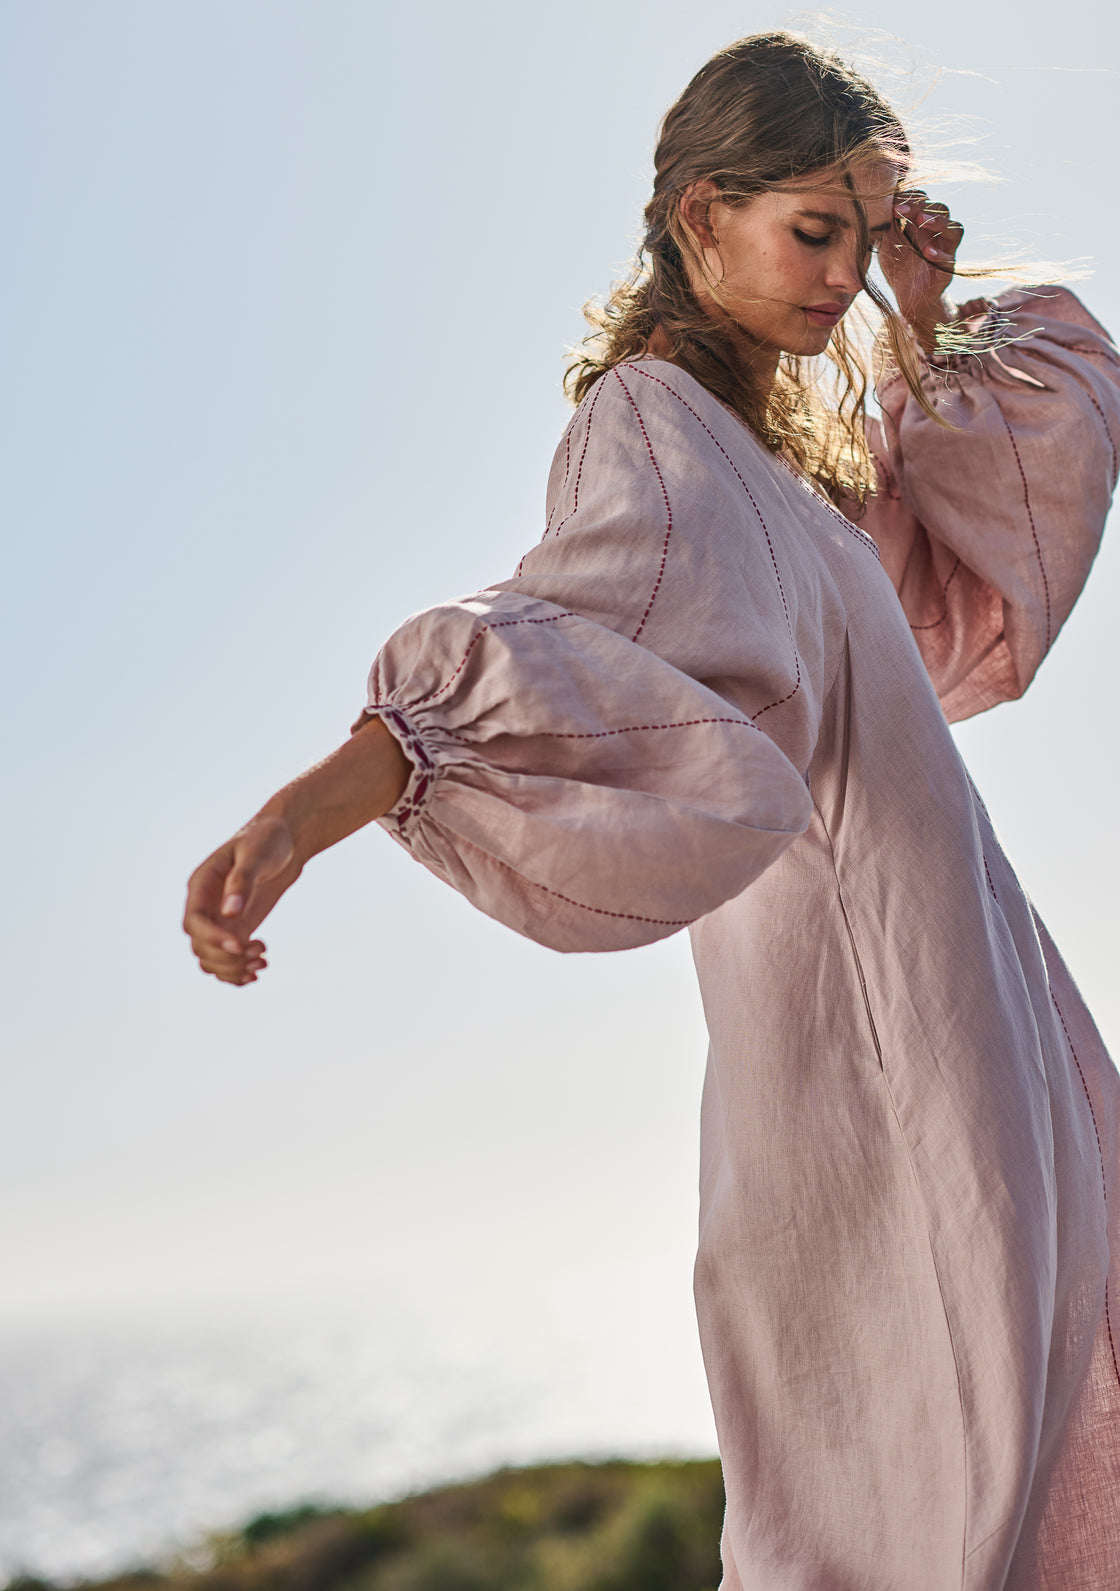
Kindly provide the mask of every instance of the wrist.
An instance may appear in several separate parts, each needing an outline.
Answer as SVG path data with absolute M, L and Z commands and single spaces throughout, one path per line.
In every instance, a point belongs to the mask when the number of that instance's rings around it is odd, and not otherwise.
M 332 754 L 275 794 L 261 809 L 254 822 L 282 824 L 286 829 L 300 868 L 315 855 L 378 818 L 394 806 L 405 789 L 412 766 L 401 747 L 379 718 L 373 718 Z
M 933 304 L 923 306 L 921 310 L 907 316 L 907 322 L 914 337 L 926 355 L 931 356 L 936 352 L 937 338 L 937 329 L 952 322 L 954 315 L 954 308 L 943 296 Z
M 274 837 L 277 844 L 286 841 L 297 866 L 301 869 L 315 852 L 308 844 L 307 823 L 308 814 L 301 811 L 301 803 L 298 790 L 295 783 L 279 791 L 271 797 L 250 821 L 245 828 Z

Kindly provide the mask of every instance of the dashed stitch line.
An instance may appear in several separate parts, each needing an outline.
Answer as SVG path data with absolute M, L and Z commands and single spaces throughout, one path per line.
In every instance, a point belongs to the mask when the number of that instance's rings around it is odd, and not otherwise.
M 414 699 L 409 705 L 412 709 L 425 704 L 429 704 L 445 692 L 454 682 L 465 666 L 473 649 L 487 632 L 520 624 L 547 624 L 578 616 L 569 611 L 565 610 L 555 614 L 537 618 L 518 618 L 495 621 L 489 624 L 483 624 L 472 638 L 457 667 L 444 683 L 421 697 Z
M 531 731 L 531 739 L 552 738 L 582 740 L 601 738 L 636 732 L 653 732 L 713 724 L 728 724 L 747 729 L 759 734 L 764 733 L 749 719 L 730 716 L 713 716 L 658 724 L 642 724 L 618 727 L 596 732 Z M 472 743 L 470 737 L 460 732 L 444 727 L 441 732 L 466 744 Z
M 571 518 L 579 512 L 579 483 L 584 477 L 584 463 L 592 436 L 592 423 L 595 416 L 595 405 L 603 392 L 603 382 L 599 382 L 587 409 L 587 428 L 584 432 L 584 444 L 579 451 L 579 463 L 576 467 L 576 482 L 571 489 L 571 514 L 566 514 L 551 534 L 557 537 Z M 564 479 L 566 485 L 571 472 L 571 433 L 568 433 L 568 443 L 566 447 Z
M 643 419 L 631 393 L 619 373 L 618 366 L 611 371 L 624 392 L 637 420 L 661 489 L 667 516 L 667 525 L 663 543 L 660 563 L 653 590 L 636 631 L 630 639 L 636 642 L 645 626 L 663 580 L 666 566 L 669 543 L 672 532 L 672 510 L 662 473 L 656 459 Z
M 1058 1001 L 1051 987 L 1051 998 L 1060 1021 L 1081 1080 L 1093 1123 L 1101 1166 L 1102 1196 L 1107 1211 L 1108 1193 L 1103 1150 L 1098 1123 L 1090 1092 L 1068 1027 Z M 1120 1362 L 1113 1334 L 1109 1306 L 1108 1280 L 1106 1276 L 1104 1302 L 1105 1318 L 1113 1364 L 1118 1384 L 1120 1384 Z
M 786 696 L 771 703 L 751 715 L 752 721 L 787 702 L 797 693 L 801 685 L 800 660 L 786 597 L 769 531 L 756 501 L 740 471 L 697 411 L 667 383 L 636 365 L 630 364 L 625 367 L 664 388 L 690 413 L 708 435 L 735 473 L 755 512 L 766 540 L 783 608 L 787 630 L 790 636 L 795 663 L 796 679 L 793 688 Z
M 557 536 L 578 510 L 578 497 L 583 465 L 589 444 L 593 414 L 602 390 L 602 381 L 595 389 L 587 411 L 587 424 L 582 447 L 574 490 L 574 499 L 571 511 L 552 531 L 552 519 L 556 511 L 555 506 L 550 513 L 542 541 L 550 535 Z M 571 459 L 571 436 L 577 420 L 578 414 L 569 425 L 565 434 L 565 471 L 564 484 L 566 485 L 570 473 Z M 524 554 L 518 564 L 515 573 L 515 578 L 521 577 L 524 561 L 528 554 Z
M 790 462 L 779 454 L 775 454 L 775 459 L 793 478 L 822 508 L 826 509 L 859 544 L 874 555 L 881 564 L 881 555 L 874 538 L 854 524 L 827 498 L 813 489 L 804 476 L 799 473 Z
M 961 559 L 958 555 L 942 590 L 943 613 L 937 620 L 927 624 L 916 625 L 910 624 L 911 631 L 916 633 L 931 630 L 938 627 L 945 622 L 948 616 L 948 607 L 947 596 L 948 590 L 962 565 Z
M 984 868 L 989 888 L 998 906 L 999 902 L 999 898 L 995 888 L 989 868 L 987 859 L 982 850 L 982 857 L 984 864 Z
M 1112 475 L 1115 483 L 1118 471 L 1118 458 L 1116 444 L 1103 409 L 1092 391 L 1086 388 L 1086 393 L 1097 412 L 1110 445 L 1112 456 Z
M 713 716 L 660 724 L 643 724 L 619 727 L 597 732 L 572 732 L 542 731 L 539 738 L 585 739 L 600 738 L 628 733 L 667 730 L 713 724 L 729 724 L 749 729 L 757 733 L 763 733 L 750 719 L 727 716 Z
M 1030 501 L 1029 490 L 1019 450 L 1012 430 L 1001 410 L 997 409 L 1012 446 L 1024 490 L 1024 501 L 1031 529 L 1044 588 L 1046 619 L 1046 630 L 1044 650 L 1048 651 L 1051 643 L 1052 635 L 1052 626 L 1051 603 L 1049 585 L 1036 526 Z
M 608 909 L 595 907 L 573 899 L 534 880 L 530 879 L 496 857 L 491 856 L 490 860 L 503 869 L 512 873 L 525 884 L 577 908 L 594 914 L 622 920 L 640 922 L 660 927 L 681 928 L 688 926 L 693 919 L 671 920 L 652 918 L 638 914 L 614 911 Z
M 1082 355 L 1102 358 L 1111 364 L 1120 363 L 1120 355 L 1115 350 L 1077 345 L 1057 345 L 1065 351 Z

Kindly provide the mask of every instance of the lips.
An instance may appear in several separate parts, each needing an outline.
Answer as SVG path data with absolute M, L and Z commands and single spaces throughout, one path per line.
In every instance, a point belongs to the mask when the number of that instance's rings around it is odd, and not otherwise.
M 844 315 L 848 307 L 848 303 L 828 303 L 804 308 L 803 312 L 811 324 L 823 327 L 834 327 Z

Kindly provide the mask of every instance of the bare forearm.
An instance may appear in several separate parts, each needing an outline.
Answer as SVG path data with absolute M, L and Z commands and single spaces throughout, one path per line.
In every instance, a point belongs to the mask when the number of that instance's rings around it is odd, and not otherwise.
M 313 856 L 389 811 L 403 792 L 411 770 L 407 758 L 379 719 L 371 719 L 336 751 L 276 794 L 233 838 L 207 858 L 191 877 L 183 925 L 203 970 L 230 984 L 254 983 L 266 964 L 264 942 L 250 937 Z
M 400 747 L 379 718 L 370 718 L 346 743 L 274 795 L 261 810 L 260 817 L 278 817 L 287 823 L 300 864 L 383 815 L 397 803 L 406 785 L 412 767 Z

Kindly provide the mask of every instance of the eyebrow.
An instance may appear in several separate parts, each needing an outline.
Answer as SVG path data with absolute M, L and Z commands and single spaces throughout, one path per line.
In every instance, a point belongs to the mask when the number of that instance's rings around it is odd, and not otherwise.
M 814 220 L 844 229 L 850 227 L 851 223 L 847 218 L 836 212 L 813 210 L 803 210 L 797 213 L 802 218 Z M 893 226 L 893 220 L 867 229 L 872 233 L 884 233 L 890 231 Z

